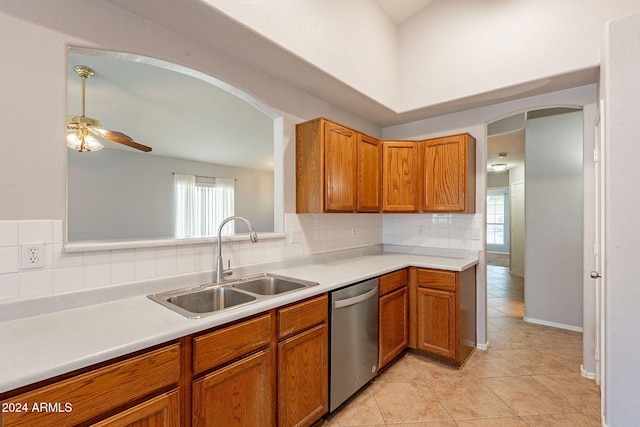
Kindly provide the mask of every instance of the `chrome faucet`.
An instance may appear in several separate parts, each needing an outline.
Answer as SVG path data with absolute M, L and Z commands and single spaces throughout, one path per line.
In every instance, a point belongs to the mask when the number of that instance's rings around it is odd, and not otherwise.
M 215 283 L 220 283 L 224 281 L 224 276 L 232 273 L 230 269 L 225 271 L 224 268 L 221 250 L 222 250 L 222 239 L 221 237 L 222 229 L 226 223 L 232 220 L 238 220 L 242 221 L 246 223 L 249 229 L 249 236 L 252 243 L 256 243 L 258 241 L 258 237 L 252 225 L 246 218 L 239 216 L 232 216 L 223 220 L 220 224 L 218 229 L 217 238 L 217 248 L 216 271 L 216 276 Z

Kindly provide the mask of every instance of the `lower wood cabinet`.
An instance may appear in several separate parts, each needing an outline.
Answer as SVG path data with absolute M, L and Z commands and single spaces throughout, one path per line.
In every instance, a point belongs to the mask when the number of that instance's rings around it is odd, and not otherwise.
M 417 348 L 440 356 L 449 359 L 455 359 L 457 346 L 456 333 L 456 296 L 454 292 L 444 291 L 421 287 L 417 287 L 417 308 L 416 312 L 417 334 Z
M 379 277 L 379 369 L 383 368 L 404 352 L 408 344 L 408 270 L 404 269 Z
M 278 427 L 307 426 L 312 425 L 328 412 L 328 368 L 329 364 L 328 333 L 328 299 L 326 295 L 281 309 L 278 313 L 279 334 L 278 353 Z
M 460 272 L 411 267 L 410 312 L 410 339 L 409 346 L 432 357 L 455 366 L 462 366 L 475 348 L 476 344 L 476 270 L 475 266 Z
M 13 408 L 0 414 L 0 425 L 15 427 L 30 427 L 40 425 L 48 427 L 86 425 L 103 420 L 106 424 L 97 425 L 136 425 L 135 419 L 144 420 L 156 419 L 162 421 L 161 425 L 179 425 L 170 423 L 180 416 L 180 408 L 176 407 L 177 391 L 167 394 L 162 394 L 166 390 L 177 387 L 180 375 L 180 344 L 172 344 L 167 346 L 100 367 L 78 375 L 49 384 L 3 400 L 2 407 Z M 145 401 L 132 407 L 132 402 Z
M 275 414 L 274 401 L 275 381 L 272 351 L 268 349 L 253 354 L 204 376 L 193 383 L 193 426 L 259 426 L 275 426 Z
M 172 427 L 180 425 L 180 406 L 179 391 L 176 389 L 146 401 L 107 419 L 91 425 L 93 427 L 143 427 L 147 426 L 160 427 Z

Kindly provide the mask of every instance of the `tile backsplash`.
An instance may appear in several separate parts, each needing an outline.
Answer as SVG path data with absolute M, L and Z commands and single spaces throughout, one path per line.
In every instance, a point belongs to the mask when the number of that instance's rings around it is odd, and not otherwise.
M 64 233 L 63 222 L 59 220 L 26 220 L 22 221 L 0 221 L 0 301 L 21 300 L 53 294 L 59 294 L 161 278 L 165 278 L 212 270 L 216 253 L 216 242 L 78 252 L 64 252 Z M 256 245 L 244 240 L 224 241 L 222 246 L 225 263 L 230 259 L 231 267 L 269 262 L 327 252 L 383 244 L 475 250 L 481 250 L 482 214 L 468 215 L 310 214 L 285 214 L 285 237 L 265 235 Z M 21 270 L 20 244 L 31 242 L 44 242 L 44 268 Z

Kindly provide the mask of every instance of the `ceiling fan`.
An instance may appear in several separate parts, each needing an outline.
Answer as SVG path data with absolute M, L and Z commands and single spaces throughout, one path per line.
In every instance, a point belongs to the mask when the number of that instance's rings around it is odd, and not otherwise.
M 82 116 L 67 116 L 67 129 L 69 132 L 67 138 L 67 146 L 81 152 L 96 151 L 104 147 L 94 136 L 113 141 L 144 152 L 150 152 L 152 148 L 138 143 L 128 136 L 120 132 L 102 129 L 100 121 L 85 116 L 85 87 L 86 79 L 94 75 L 94 70 L 89 67 L 81 65 L 75 65 L 73 68 L 74 72 L 82 79 Z

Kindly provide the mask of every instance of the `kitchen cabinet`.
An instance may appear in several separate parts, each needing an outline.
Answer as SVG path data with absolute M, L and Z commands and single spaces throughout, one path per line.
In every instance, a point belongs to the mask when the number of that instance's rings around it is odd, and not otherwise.
M 296 212 L 301 213 L 342 212 L 356 212 L 356 178 L 357 132 L 321 118 L 296 125 Z
M 382 145 L 380 141 L 374 138 L 358 133 L 357 148 L 357 212 L 365 212 L 376 213 L 381 211 L 382 196 L 381 194 L 382 162 Z
M 93 427 L 154 426 L 161 427 L 172 427 L 180 425 L 180 403 L 178 390 L 173 390 L 142 403 L 100 422 L 90 425 Z
M 456 366 L 462 366 L 476 346 L 476 305 L 475 266 L 460 272 L 411 267 L 410 272 L 410 313 L 410 339 L 409 346 L 432 357 Z
M 419 150 L 420 146 L 418 141 L 382 141 L 382 184 L 383 212 L 396 213 L 418 212 L 420 208 L 419 200 L 420 188 L 420 179 Z
M 193 426 L 256 426 L 260 425 L 269 426 L 275 425 L 274 396 L 275 379 L 272 352 L 269 348 L 245 357 L 231 364 L 216 370 L 195 381 L 193 387 Z
M 1 414 L 3 425 L 15 427 L 41 425 L 52 427 L 67 426 L 103 421 L 102 425 L 127 425 L 128 421 L 119 422 L 115 420 L 146 420 L 161 419 L 164 424 L 158 425 L 178 425 L 180 413 L 177 387 L 180 375 L 180 345 L 176 343 L 116 362 L 16 395 L 1 402 L 3 408 L 9 405 L 15 410 L 7 411 Z M 169 393 L 162 393 L 169 388 L 174 390 Z M 139 402 L 144 400 L 133 407 L 132 402 Z
M 327 294 L 278 310 L 278 427 L 311 426 L 328 411 L 328 365 L 329 361 L 328 336 L 328 299 Z
M 296 213 L 349 212 L 379 212 L 381 198 L 380 191 L 380 144 L 378 140 L 323 118 L 321 118 L 296 125 Z
M 275 401 L 276 385 L 274 352 L 271 346 L 273 333 L 272 315 L 267 313 L 193 338 L 193 375 L 206 374 L 193 381 L 192 422 L 194 426 L 224 425 L 229 426 L 260 425 L 271 426 L 275 425 Z
M 323 118 L 319 118 L 296 125 L 296 213 L 355 212 L 411 213 L 419 212 L 434 213 L 475 213 L 475 181 L 476 143 L 474 138 L 467 133 L 436 138 L 420 141 L 381 141 Z
M 422 212 L 475 213 L 475 154 L 476 150 L 475 139 L 467 133 L 426 140 L 423 143 L 422 157 L 423 169 L 423 199 Z
M 408 344 L 408 269 L 404 269 L 384 275 L 379 278 L 379 369 L 383 368 L 403 353 Z

